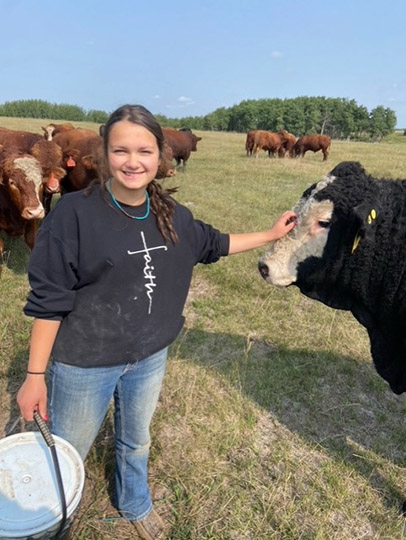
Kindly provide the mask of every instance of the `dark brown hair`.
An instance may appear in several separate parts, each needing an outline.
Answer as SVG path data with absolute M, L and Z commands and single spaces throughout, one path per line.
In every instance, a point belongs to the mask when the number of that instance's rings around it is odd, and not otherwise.
M 141 126 L 145 128 L 154 135 L 159 151 L 159 156 L 162 161 L 163 157 L 164 137 L 161 127 L 151 112 L 141 105 L 123 105 L 113 112 L 108 119 L 103 129 L 103 144 L 104 158 L 107 165 L 108 145 L 109 137 L 112 127 L 118 122 L 125 120 Z M 158 229 L 166 242 L 170 241 L 177 242 L 178 238 L 173 225 L 173 216 L 175 209 L 175 203 L 171 194 L 177 191 L 177 188 L 164 190 L 160 184 L 154 179 L 147 187 L 150 200 L 151 211 L 156 217 Z M 101 181 L 105 185 L 107 180 L 107 176 Z

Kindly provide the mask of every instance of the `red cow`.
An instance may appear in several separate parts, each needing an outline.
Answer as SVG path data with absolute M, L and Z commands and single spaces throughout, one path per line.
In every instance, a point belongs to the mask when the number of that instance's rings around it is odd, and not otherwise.
M 70 130 L 75 129 L 73 125 L 71 123 L 67 123 L 57 124 L 51 123 L 46 126 L 47 127 L 41 127 L 44 132 L 44 138 L 49 141 L 51 141 L 55 135 L 61 132 Z
M 37 133 L 35 133 L 24 131 L 12 130 L 4 127 L 0 127 L 0 144 L 4 145 L 4 147 L 11 147 L 21 149 L 28 151 L 38 141 L 43 139 L 43 137 Z
M 59 183 L 65 173 L 61 166 L 62 154 L 60 148 L 52 141 L 45 141 L 41 135 L 29 132 L 11 130 L 4 128 L 0 128 L 0 143 L 6 150 L 10 148 L 17 149 L 22 152 L 31 154 L 38 160 L 42 168 L 43 180 L 46 192 L 51 193 L 56 193 L 60 191 Z
M 176 170 L 173 164 L 173 158 L 174 160 L 173 152 L 170 146 L 164 141 L 162 156 L 158 169 L 156 177 L 158 179 L 162 179 L 168 177 L 172 177 L 176 175 Z
M 260 150 L 268 151 L 268 156 L 270 157 L 275 155 L 279 150 L 282 142 L 279 134 L 261 130 L 256 130 L 253 151 L 257 159 Z
M 100 177 L 100 173 L 103 165 L 102 153 L 102 140 L 98 137 L 90 137 L 80 139 L 76 142 L 75 147 L 69 148 L 63 153 L 63 162 L 66 172 L 66 176 L 62 182 L 62 189 L 63 193 L 80 190 L 88 186 L 94 180 Z
M 182 161 L 184 167 L 189 158 L 192 151 L 197 151 L 197 142 L 201 140 L 202 138 L 195 135 L 189 130 L 176 130 L 172 128 L 162 128 L 166 142 L 171 149 L 173 154 L 173 159 L 175 159 L 177 165 L 180 165 Z
M 246 152 L 247 156 L 251 156 L 253 152 L 255 141 L 255 134 L 258 131 L 255 130 L 247 132 L 245 148 L 246 148 Z
M 299 138 L 296 143 L 294 147 L 294 154 L 297 156 L 303 157 L 305 153 L 309 150 L 315 152 L 321 150 L 323 154 L 323 161 L 327 160 L 330 147 L 331 143 L 331 137 L 324 135 L 306 135 Z
M 294 135 L 285 130 L 282 130 L 278 132 L 281 139 L 281 144 L 280 148 L 278 152 L 279 157 L 284 157 L 287 153 L 290 157 L 294 157 L 293 150 L 297 139 Z
M 82 189 L 88 185 L 93 180 L 99 177 L 99 170 L 102 165 L 102 138 L 94 132 L 89 130 L 81 130 L 76 129 L 62 132 L 54 136 L 53 141 L 60 146 L 63 156 L 62 161 L 62 165 L 66 172 L 66 175 L 61 184 L 64 193 Z
M 92 137 L 98 138 L 99 136 L 93 131 L 85 129 L 77 128 L 78 129 L 66 130 L 61 132 L 53 136 L 53 142 L 59 145 L 64 152 L 68 147 L 74 148 L 78 140 L 87 138 Z
M 52 194 L 60 192 L 60 182 L 65 175 L 65 170 L 61 167 L 62 161 L 62 152 L 59 146 L 52 142 L 43 140 L 41 139 L 32 146 L 29 153 L 35 157 L 39 162 L 41 164 L 44 182 L 45 191 Z
M 38 160 L 29 154 L 21 152 L 17 149 L 0 150 L 0 230 L 4 230 L 9 236 L 24 236 L 27 245 L 32 249 L 39 221 L 45 214 L 41 199 L 43 187 L 42 171 Z M 4 244 L 0 238 L 0 256 L 3 251 Z

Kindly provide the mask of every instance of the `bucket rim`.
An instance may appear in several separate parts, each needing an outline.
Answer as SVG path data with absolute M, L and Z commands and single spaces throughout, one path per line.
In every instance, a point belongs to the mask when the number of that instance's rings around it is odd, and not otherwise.
M 36 431 L 30 431 L 11 435 L 0 440 L 0 538 L 18 538 L 22 539 L 41 533 L 45 533 L 60 524 L 62 517 L 62 510 L 56 488 L 55 471 L 52 462 L 51 453 L 40 432 Z M 60 464 L 66 498 L 68 520 L 76 510 L 82 497 L 85 478 L 84 466 L 83 461 L 73 445 L 61 437 L 53 435 L 56 450 Z M 34 490 L 39 489 L 39 496 Z

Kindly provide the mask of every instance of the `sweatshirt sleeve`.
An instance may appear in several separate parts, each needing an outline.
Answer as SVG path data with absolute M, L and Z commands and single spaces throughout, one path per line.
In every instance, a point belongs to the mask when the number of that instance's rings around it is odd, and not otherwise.
M 229 235 L 221 233 L 221 232 L 210 225 L 206 224 L 199 220 L 194 220 L 195 248 L 197 263 L 209 264 L 218 261 L 220 257 L 228 255 L 229 249 Z
M 77 256 L 72 248 L 72 240 L 76 235 L 76 221 L 71 212 L 67 212 L 67 216 L 64 216 L 61 201 L 44 221 L 38 232 L 33 250 L 30 257 L 28 271 L 29 284 L 31 289 L 24 310 L 25 315 L 37 318 L 52 320 L 62 320 L 65 315 L 73 309 L 75 297 L 75 286 L 77 282 Z M 69 228 L 68 239 L 65 231 Z

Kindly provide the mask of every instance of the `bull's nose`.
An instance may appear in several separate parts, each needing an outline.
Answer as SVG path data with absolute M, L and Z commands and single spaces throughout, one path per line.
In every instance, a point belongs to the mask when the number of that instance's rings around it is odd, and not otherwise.
M 269 269 L 267 265 L 261 261 L 258 264 L 258 268 L 261 275 L 265 280 L 269 275 Z

